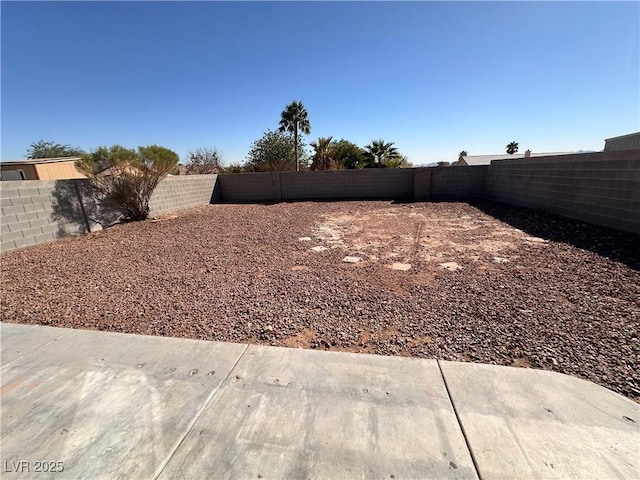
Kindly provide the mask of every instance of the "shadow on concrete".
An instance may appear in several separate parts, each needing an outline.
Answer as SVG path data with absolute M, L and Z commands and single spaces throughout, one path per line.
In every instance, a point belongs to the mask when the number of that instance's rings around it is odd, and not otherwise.
M 57 237 L 86 233 L 103 229 L 121 221 L 122 214 L 112 200 L 108 199 L 100 200 L 95 197 L 87 180 L 71 179 L 73 180 L 56 180 L 52 195 L 52 204 L 53 210 L 51 216 L 52 220 L 58 224 Z
M 543 211 L 529 208 L 512 206 L 486 200 L 472 200 L 468 203 L 489 215 L 512 226 L 521 230 L 532 236 L 544 238 L 556 242 L 566 243 L 578 248 L 591 251 L 599 255 L 624 264 L 636 271 L 640 271 L 640 237 L 632 233 L 619 231 L 574 220 Z

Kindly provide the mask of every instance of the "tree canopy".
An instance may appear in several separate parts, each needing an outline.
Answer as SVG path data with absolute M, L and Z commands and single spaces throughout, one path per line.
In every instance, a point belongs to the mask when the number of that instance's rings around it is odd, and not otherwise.
M 517 152 L 519 148 L 519 144 L 517 142 L 513 141 L 506 146 L 506 152 L 511 155 Z
M 39 141 L 32 143 L 27 151 L 27 158 L 32 159 L 68 157 L 75 157 L 83 155 L 85 152 L 81 149 L 56 143 L 51 141 L 39 140 Z
M 365 164 L 364 150 L 357 145 L 344 139 L 334 142 L 334 155 L 333 157 L 339 168 L 352 169 L 359 169 L 364 168 Z
M 296 171 L 300 170 L 298 143 L 299 132 L 306 134 L 310 134 L 311 128 L 307 111 L 302 103 L 298 101 L 294 101 L 288 104 L 281 114 L 281 118 L 280 122 L 279 131 L 292 133 L 294 137 L 294 152 Z
M 296 170 L 296 152 L 299 154 L 298 163 L 306 167 L 309 163 L 307 154 L 304 144 L 299 137 L 296 144 L 293 135 L 279 130 L 275 131 L 268 130 L 262 137 L 253 143 L 247 157 L 247 161 L 244 167 L 246 171 L 262 172 L 271 171 L 285 171 Z
M 220 151 L 214 147 L 202 147 L 194 150 L 190 150 L 187 155 L 186 174 L 215 174 L 222 170 L 222 155 Z
M 317 141 L 309 143 L 315 150 L 311 165 L 311 170 L 337 170 L 337 165 L 334 159 L 335 151 L 335 145 L 332 141 L 332 136 L 328 137 L 319 137 Z
M 373 140 L 373 141 L 365 147 L 364 155 L 367 168 L 398 168 L 404 159 L 395 146 L 393 142 L 385 142 L 383 139 Z
M 78 169 L 88 177 L 97 196 L 103 198 L 110 197 L 118 204 L 125 218 L 132 220 L 142 220 L 148 217 L 149 211 L 149 200 L 158 183 L 167 175 L 176 171 L 179 157 L 176 153 L 166 148 L 156 145 L 152 145 L 145 147 L 139 147 L 137 151 L 117 145 L 110 147 L 100 147 L 90 153 L 82 155 L 80 159 L 75 162 Z

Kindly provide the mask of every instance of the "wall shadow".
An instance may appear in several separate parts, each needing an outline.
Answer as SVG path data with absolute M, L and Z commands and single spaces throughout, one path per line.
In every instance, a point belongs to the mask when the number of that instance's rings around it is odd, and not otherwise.
M 58 237 L 87 233 L 109 227 L 121 221 L 122 214 L 115 203 L 111 199 L 100 200 L 96 199 L 87 180 L 74 180 L 57 180 L 51 193 L 52 197 L 52 208 L 51 219 L 58 224 Z
M 624 264 L 636 271 L 640 271 L 640 236 L 628 232 L 624 232 L 571 219 L 541 210 L 523 207 L 513 206 L 484 199 L 477 199 L 468 201 L 468 203 L 489 215 L 514 227 L 532 236 L 544 238 L 556 242 L 566 243 L 578 248 L 591 251 L 599 255 Z

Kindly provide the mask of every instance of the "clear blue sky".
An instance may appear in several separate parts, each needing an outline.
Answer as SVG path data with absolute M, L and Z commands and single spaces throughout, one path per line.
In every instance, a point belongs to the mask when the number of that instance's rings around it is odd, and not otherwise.
M 155 143 L 175 150 L 183 159 L 188 150 L 201 146 L 216 146 L 223 152 L 225 163 L 244 161 L 251 144 L 267 130 L 277 128 L 281 111 L 292 100 L 301 100 L 309 112 L 312 130 L 307 142 L 320 136 L 343 137 L 362 146 L 379 137 L 392 142 L 415 164 L 455 160 L 460 149 L 473 154 L 501 153 L 512 139 L 534 152 L 602 150 L 605 138 L 640 131 L 640 2 L 423 2 L 281 3 L 259 2 L 1 2 L 2 96 L 2 161 L 24 158 L 30 143 L 43 139 L 88 149 L 117 143 L 130 147 Z

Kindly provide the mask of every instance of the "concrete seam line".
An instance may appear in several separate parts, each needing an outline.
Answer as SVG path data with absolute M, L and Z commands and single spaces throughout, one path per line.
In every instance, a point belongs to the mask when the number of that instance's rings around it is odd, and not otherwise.
M 477 475 L 480 480 L 482 480 L 482 476 L 472 449 L 467 437 L 465 430 L 457 410 L 454 402 L 448 385 L 443 371 L 441 367 L 440 360 L 436 360 L 441 376 L 445 386 L 446 392 L 455 415 L 457 422 L 459 426 L 469 453 Z
M 225 377 L 216 388 L 215 387 L 206 399 L 203 405 L 194 417 L 188 426 L 185 432 L 178 440 L 167 456 L 165 460 L 161 463 L 152 477 L 153 480 L 157 480 L 173 457 L 177 451 L 182 445 L 195 426 L 198 421 L 206 410 L 219 390 L 226 382 L 244 355 L 250 344 L 246 344 L 245 347 L 234 363 Z

